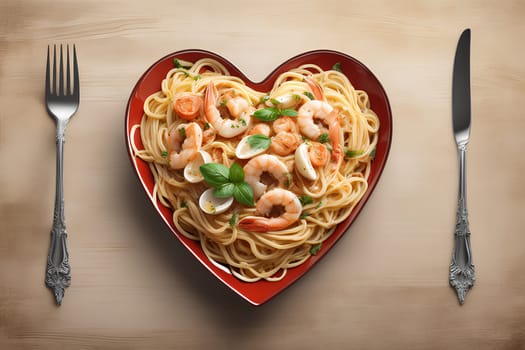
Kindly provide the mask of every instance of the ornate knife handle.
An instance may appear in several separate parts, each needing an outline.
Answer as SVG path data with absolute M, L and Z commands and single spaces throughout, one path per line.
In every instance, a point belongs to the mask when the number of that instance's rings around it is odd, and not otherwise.
M 449 278 L 451 286 L 456 290 L 460 304 L 463 304 L 467 293 L 473 285 L 475 280 L 475 270 L 472 261 L 472 257 L 470 241 L 470 233 L 466 200 L 466 186 L 465 169 L 466 145 L 462 145 L 458 147 L 459 157 L 459 166 L 460 172 L 457 215 L 457 220 L 455 232 L 455 239 Z
M 53 290 L 57 305 L 61 304 L 64 295 L 64 291 L 70 284 L 70 269 L 69 258 L 66 241 L 67 235 L 64 212 L 63 172 L 63 161 L 65 137 L 65 123 L 59 122 L 57 125 L 56 148 L 56 186 L 55 203 L 53 225 L 51 231 L 51 240 L 48 254 L 45 284 Z

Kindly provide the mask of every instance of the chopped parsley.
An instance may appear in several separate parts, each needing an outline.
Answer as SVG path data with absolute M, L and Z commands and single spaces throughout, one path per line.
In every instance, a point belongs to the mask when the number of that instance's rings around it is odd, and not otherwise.
M 341 68 L 341 64 L 342 63 L 338 62 L 336 63 L 332 66 L 332 70 L 340 72 L 342 72 Z
M 314 100 L 315 99 L 314 95 L 310 92 L 309 91 L 305 91 L 304 94 L 306 96 L 311 100 Z
M 325 143 L 329 142 L 329 137 L 328 133 L 322 133 L 319 137 L 319 142 L 321 143 Z
M 313 203 L 313 198 L 311 196 L 305 195 L 300 197 L 299 196 L 299 200 L 304 208 L 305 204 L 306 205 Z
M 312 255 L 316 255 L 320 250 L 322 246 L 322 243 L 318 243 L 318 244 L 313 245 L 310 250 L 310 254 Z

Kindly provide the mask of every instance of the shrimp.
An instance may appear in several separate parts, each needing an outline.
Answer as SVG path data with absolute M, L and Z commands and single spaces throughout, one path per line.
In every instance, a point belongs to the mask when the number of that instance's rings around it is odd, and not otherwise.
M 261 134 L 265 136 L 269 137 L 271 130 L 269 125 L 265 123 L 259 123 L 254 126 L 254 127 L 249 130 L 248 129 L 247 135 L 250 135 Z
M 324 94 L 323 94 L 321 86 L 312 78 L 307 76 L 304 79 L 307 84 L 312 91 L 313 94 L 316 100 L 323 100 Z
M 236 119 L 234 120 L 222 117 L 217 106 L 219 96 L 218 91 L 212 80 L 209 82 L 205 95 L 205 113 L 207 121 L 215 128 L 220 136 L 227 138 L 231 138 L 243 133 L 250 128 L 251 116 L 255 110 L 248 101 L 240 97 L 229 98 L 226 102 L 226 106 L 231 115 Z
M 326 146 L 318 142 L 311 142 L 309 147 L 308 148 L 308 156 L 313 167 L 320 167 L 324 166 L 327 162 L 329 158 L 329 152 Z
M 203 105 L 201 96 L 193 94 L 186 94 L 176 99 L 173 104 L 173 108 L 176 114 L 182 119 L 189 121 L 194 120 L 200 113 Z
M 294 118 L 293 120 L 293 118 L 286 116 L 277 119 L 273 122 L 272 127 L 273 130 L 276 134 L 282 131 L 290 133 L 298 133 L 298 128 Z
M 302 211 L 302 206 L 297 196 L 293 192 L 280 188 L 275 188 L 262 196 L 256 203 L 256 213 L 259 216 L 248 216 L 241 219 L 238 224 L 239 228 L 254 232 L 264 232 L 281 230 L 287 228 L 299 219 Z M 276 217 L 268 217 L 276 206 L 283 208 L 283 213 Z
M 276 179 L 279 184 L 279 187 L 288 187 L 290 184 L 290 174 L 285 164 L 283 163 L 274 155 L 262 154 L 251 159 L 243 168 L 245 175 L 245 182 L 249 184 L 253 190 L 255 199 L 259 198 L 267 189 L 268 185 L 261 181 L 261 177 L 264 173 L 268 173 Z
M 301 106 L 298 111 L 297 122 L 300 130 L 302 134 L 313 140 L 317 140 L 321 134 L 321 130 L 319 126 L 315 122 L 315 118 L 325 122 L 326 124 L 330 124 L 327 118 L 331 111 L 332 113 L 333 107 L 328 103 L 323 101 L 315 100 L 310 100 Z
M 328 134 L 332 148 L 331 154 L 331 158 L 337 163 L 342 159 L 343 151 L 343 131 L 340 124 L 340 114 L 335 108 L 327 117 L 329 130 Z
M 332 160 L 338 162 L 341 158 L 343 151 L 342 143 L 343 141 L 343 131 L 340 124 L 340 113 L 329 104 L 323 101 L 311 100 L 306 103 L 299 109 L 297 118 L 299 127 L 302 133 L 309 138 L 316 140 L 321 136 L 321 129 L 319 125 L 315 124 L 314 120 L 318 119 L 328 126 L 328 135 L 332 148 Z
M 271 138 L 270 150 L 274 153 L 281 156 L 285 156 L 290 154 L 294 152 L 300 144 L 301 140 L 300 136 L 298 134 L 284 131 L 281 131 Z
M 202 144 L 202 131 L 200 127 L 197 123 L 192 122 L 188 124 L 182 124 L 171 130 L 168 136 L 169 147 L 170 149 L 169 160 L 169 164 L 172 169 L 180 169 L 184 167 L 197 156 L 197 152 L 200 148 Z

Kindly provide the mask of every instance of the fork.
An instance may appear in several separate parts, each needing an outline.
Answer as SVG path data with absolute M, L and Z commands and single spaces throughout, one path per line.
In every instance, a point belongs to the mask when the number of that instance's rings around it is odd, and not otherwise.
M 47 54 L 45 96 L 47 111 L 54 119 L 56 123 L 56 188 L 53 223 L 51 231 L 51 240 L 48 253 L 45 281 L 46 286 L 53 290 L 57 306 L 61 304 L 65 289 L 70 285 L 71 275 L 71 270 L 69 262 L 69 256 L 66 242 L 67 234 L 64 212 L 63 166 L 64 156 L 65 130 L 70 119 L 78 109 L 79 103 L 79 76 L 75 44 L 73 47 L 73 81 L 71 81 L 70 54 L 69 44 L 66 48 L 66 76 L 64 80 L 64 69 L 63 48 L 60 44 L 59 72 L 57 77 L 57 46 L 53 45 L 53 64 L 50 68 L 50 49 L 48 45 Z

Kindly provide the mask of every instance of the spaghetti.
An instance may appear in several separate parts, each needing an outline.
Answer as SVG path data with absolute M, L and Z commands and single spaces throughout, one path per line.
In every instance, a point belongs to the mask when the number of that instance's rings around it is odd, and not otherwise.
M 371 109 L 367 93 L 354 88 L 346 76 L 336 69 L 324 70 L 311 63 L 280 74 L 269 92 L 259 92 L 247 86 L 240 78 L 232 76 L 223 65 L 213 59 L 200 59 L 196 63 L 175 60 L 176 66 L 168 72 L 159 90 L 144 101 L 144 114 L 140 124 L 132 126 L 131 133 L 139 132 L 143 148 L 133 144 L 134 155 L 148 163 L 155 181 L 154 194 L 161 204 L 173 210 L 173 221 L 180 234 L 199 242 L 208 258 L 243 281 L 252 282 L 262 279 L 273 281 L 283 279 L 288 268 L 300 265 L 319 250 L 338 224 L 345 220 L 365 193 L 378 138 L 379 119 Z M 202 195 L 210 189 L 227 204 L 224 209 L 213 212 L 202 206 Z M 210 178 L 210 170 L 229 171 L 219 180 Z M 197 158 L 202 159 L 195 168 Z

